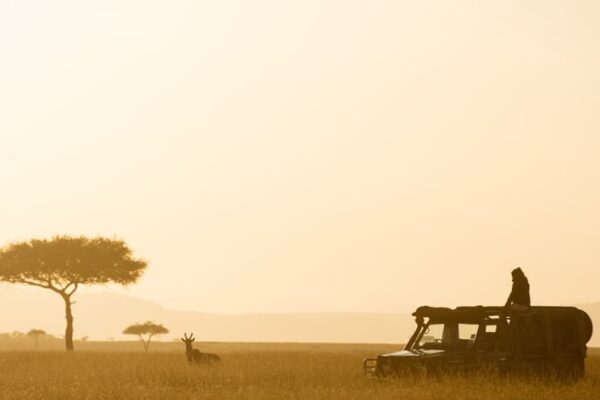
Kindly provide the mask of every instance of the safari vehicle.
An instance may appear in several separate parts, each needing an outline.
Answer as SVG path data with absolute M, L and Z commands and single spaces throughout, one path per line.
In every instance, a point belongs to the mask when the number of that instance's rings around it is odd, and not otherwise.
M 455 370 L 466 372 L 482 368 L 489 368 L 502 373 L 519 372 L 552 373 L 564 378 L 581 378 L 584 374 L 584 360 L 593 328 L 591 319 L 585 312 L 573 307 L 532 307 L 526 312 L 505 312 L 504 307 L 486 307 L 482 306 L 458 307 L 454 309 L 422 306 L 413 313 L 417 326 L 403 350 L 363 360 L 364 371 L 368 374 L 378 376 L 397 375 L 407 371 L 422 371 L 429 373 Z

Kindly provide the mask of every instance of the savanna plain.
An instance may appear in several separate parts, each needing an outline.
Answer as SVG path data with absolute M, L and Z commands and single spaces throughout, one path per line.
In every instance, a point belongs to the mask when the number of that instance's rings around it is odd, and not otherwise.
M 0 399 L 221 399 L 491 399 L 600 399 L 600 351 L 592 348 L 586 361 L 586 377 L 575 384 L 563 384 L 556 381 L 530 378 L 502 377 L 484 374 L 467 377 L 459 376 L 442 376 L 435 379 L 415 376 L 396 379 L 377 379 L 365 377 L 361 369 L 361 362 L 364 357 L 398 349 L 399 345 L 330 344 L 263 344 L 241 343 L 197 343 L 203 351 L 218 353 L 222 359 L 221 365 L 207 366 L 191 366 L 186 363 L 183 345 L 179 343 L 153 343 L 149 353 L 142 352 L 140 344 L 132 342 L 81 342 L 74 353 L 52 350 L 31 351 L 6 348 L 0 349 Z

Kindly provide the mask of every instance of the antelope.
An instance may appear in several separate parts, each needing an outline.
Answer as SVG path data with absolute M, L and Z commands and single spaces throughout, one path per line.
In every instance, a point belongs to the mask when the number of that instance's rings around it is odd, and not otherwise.
M 202 364 L 211 364 L 220 362 L 220 358 L 218 355 L 210 353 L 203 353 L 199 350 L 193 348 L 192 344 L 195 340 L 192 333 L 190 333 L 189 338 L 185 332 L 184 337 L 180 340 L 185 343 L 186 347 L 186 353 L 187 359 L 189 364 L 195 365 Z

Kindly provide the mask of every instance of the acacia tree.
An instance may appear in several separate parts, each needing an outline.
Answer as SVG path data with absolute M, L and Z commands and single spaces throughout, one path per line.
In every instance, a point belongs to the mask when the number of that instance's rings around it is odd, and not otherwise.
M 0 281 L 35 286 L 50 290 L 60 295 L 64 301 L 66 322 L 65 343 L 67 351 L 73 351 L 73 330 L 72 297 L 80 285 L 115 283 L 125 285 L 135 282 L 142 274 L 147 265 L 146 261 L 132 257 L 132 252 L 124 241 L 99 237 L 94 238 L 63 236 L 57 236 L 50 239 L 33 239 L 29 241 L 10 244 L 0 250 Z
M 31 329 L 27 334 L 27 336 L 31 337 L 34 339 L 35 347 L 36 351 L 38 348 L 38 341 L 39 337 L 47 335 L 45 334 L 47 333 L 43 330 L 39 329 Z
M 142 343 L 145 351 L 147 352 L 150 344 L 151 338 L 156 335 L 160 335 L 169 333 L 169 330 L 161 324 L 156 324 L 151 321 L 148 321 L 144 323 L 139 323 L 131 325 L 124 330 L 123 334 L 133 335 L 137 335 Z M 146 340 L 144 339 L 144 335 L 146 335 Z

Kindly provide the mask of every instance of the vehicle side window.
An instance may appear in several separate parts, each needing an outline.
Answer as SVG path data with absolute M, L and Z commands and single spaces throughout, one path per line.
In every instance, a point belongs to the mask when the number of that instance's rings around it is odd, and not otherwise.
M 477 324 L 459 324 L 459 339 L 464 340 L 475 340 L 478 331 L 479 325 Z
M 495 323 L 490 323 L 488 324 L 482 324 L 478 332 L 476 339 L 476 348 L 481 351 L 493 351 L 500 350 L 500 344 L 497 326 Z

